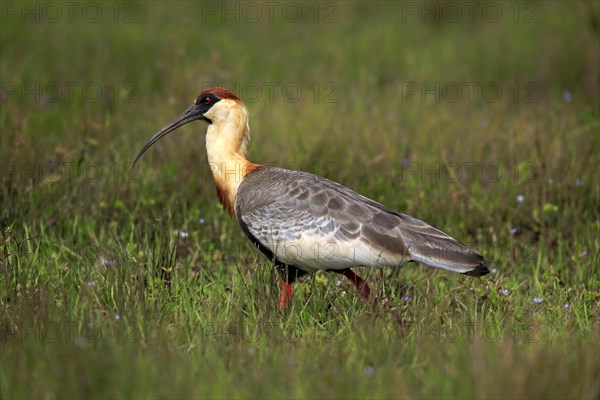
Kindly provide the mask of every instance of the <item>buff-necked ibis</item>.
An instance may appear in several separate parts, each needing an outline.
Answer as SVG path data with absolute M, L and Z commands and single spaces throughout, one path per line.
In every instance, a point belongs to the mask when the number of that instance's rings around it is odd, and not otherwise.
M 414 261 L 433 267 L 473 276 L 481 276 L 490 272 L 483 262 L 482 255 L 425 222 L 391 209 L 333 181 L 309 173 L 264 166 L 248 161 L 245 156 L 249 135 L 249 115 L 246 106 L 236 95 L 224 88 L 213 88 L 203 91 L 189 108 L 159 131 L 143 146 L 132 163 L 132 168 L 145 151 L 165 135 L 192 121 L 201 120 L 208 124 L 206 135 L 206 150 L 213 174 L 218 197 L 225 210 L 237 221 L 248 238 L 277 266 L 282 278 L 281 309 L 292 296 L 291 284 L 299 277 L 319 270 L 338 272 L 349 278 L 363 296 L 369 297 L 370 289 L 366 282 L 352 271 L 351 267 L 371 267 L 398 266 Z

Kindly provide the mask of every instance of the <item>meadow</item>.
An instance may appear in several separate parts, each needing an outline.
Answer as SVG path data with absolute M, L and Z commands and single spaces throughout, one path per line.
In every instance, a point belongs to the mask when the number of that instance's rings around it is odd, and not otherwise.
M 2 185 L 0 189 L 0 398 L 598 398 L 600 394 L 600 234 L 600 6 L 598 2 L 200 2 L 4 2 L 0 3 L 0 114 Z M 147 138 L 190 105 L 200 91 L 213 85 L 226 86 L 247 103 L 252 138 L 248 156 L 251 161 L 313 172 L 341 183 L 389 207 L 422 219 L 482 252 L 492 273 L 479 279 L 413 264 L 380 270 L 356 269 L 368 280 L 375 295 L 369 302 L 360 298 L 348 280 L 336 274 L 318 273 L 297 282 L 290 309 L 279 311 L 279 278 L 271 263 L 247 239 L 217 201 L 204 146 L 205 123 L 195 122 L 164 139 L 145 154 L 131 175 L 128 165 Z

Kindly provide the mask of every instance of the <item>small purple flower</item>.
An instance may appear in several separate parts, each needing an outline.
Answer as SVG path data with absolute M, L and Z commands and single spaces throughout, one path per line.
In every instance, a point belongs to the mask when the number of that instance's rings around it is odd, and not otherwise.
M 573 97 L 572 93 L 569 91 L 564 91 L 563 94 L 563 100 L 568 103 L 570 103 L 572 101 Z
M 88 282 L 88 286 L 92 287 L 96 285 L 96 282 L 92 280 L 93 281 L 90 281 Z
M 587 255 L 587 250 L 583 250 L 581 253 L 581 255 L 582 257 L 586 257 Z
M 336 286 L 341 286 L 342 285 L 342 281 L 341 280 L 337 280 L 336 282 Z
M 198 221 L 200 224 L 204 224 L 205 223 L 205 219 L 201 217 L 200 217 Z
M 521 194 L 520 194 L 516 197 L 516 201 L 520 203 L 522 203 L 524 200 L 525 199 L 523 195 Z
M 410 301 L 412 300 L 410 296 L 404 296 L 403 299 L 405 301 Z
M 185 231 L 178 231 L 178 235 L 182 238 L 187 238 L 189 235 L 189 233 Z
M 115 261 L 110 259 L 107 259 L 101 256 L 100 261 L 103 265 L 111 265 L 115 264 Z
M 534 300 L 533 298 L 534 303 L 538 304 L 542 302 L 543 301 L 543 297 L 534 297 Z
M 509 290 L 505 288 L 504 287 L 501 291 L 501 292 L 504 296 L 508 296 L 509 294 Z
M 517 232 L 518 231 L 517 228 L 514 227 L 509 230 L 510 235 L 515 235 Z
M 121 316 L 118 314 L 115 314 L 114 318 L 117 322 L 118 321 L 121 319 Z
M 571 304 L 567 303 L 563 306 L 567 309 L 570 309 L 570 305 Z

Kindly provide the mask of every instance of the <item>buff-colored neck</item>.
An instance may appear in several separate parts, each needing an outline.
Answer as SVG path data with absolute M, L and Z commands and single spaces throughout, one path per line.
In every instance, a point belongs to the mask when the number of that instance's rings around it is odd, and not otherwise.
M 206 146 L 209 165 L 214 176 L 218 196 L 225 209 L 233 216 L 235 216 L 235 199 L 239 185 L 246 174 L 258 166 L 248 161 L 245 156 L 247 143 L 249 139 L 248 112 L 244 105 L 240 104 L 228 110 L 228 116 L 219 121 L 209 125 L 206 137 Z

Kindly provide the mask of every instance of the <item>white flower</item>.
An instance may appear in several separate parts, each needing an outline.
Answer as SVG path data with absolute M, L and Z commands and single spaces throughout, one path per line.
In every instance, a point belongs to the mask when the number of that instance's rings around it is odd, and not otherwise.
M 110 259 L 107 259 L 103 257 L 101 257 L 100 260 L 103 265 L 111 265 L 115 264 L 115 261 Z

